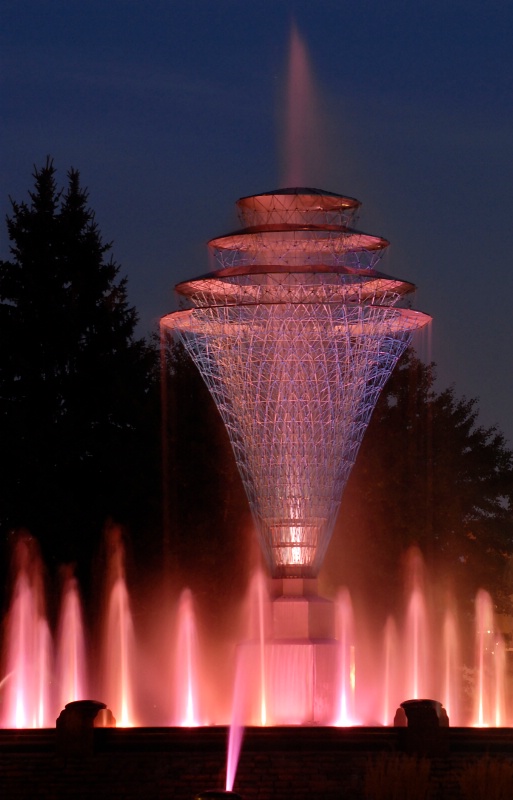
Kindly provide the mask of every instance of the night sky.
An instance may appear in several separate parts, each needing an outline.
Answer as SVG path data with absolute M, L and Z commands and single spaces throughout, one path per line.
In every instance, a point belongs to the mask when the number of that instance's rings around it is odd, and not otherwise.
M 421 342 L 422 355 L 437 362 L 440 388 L 454 383 L 457 396 L 479 397 L 481 424 L 497 424 L 513 445 L 512 394 L 512 248 L 508 247 L 513 221 L 513 5 L 506 0 L 359 0 L 353 4 L 338 0 L 259 0 L 3 0 L 0 31 L 2 143 L 0 161 L 0 212 L 9 212 L 8 195 L 22 201 L 32 184 L 31 170 L 52 154 L 62 183 L 70 166 L 79 168 L 105 241 L 113 241 L 113 253 L 128 278 L 129 300 L 139 310 L 141 335 L 155 328 L 159 317 L 174 308 L 173 284 L 209 270 L 205 241 L 237 227 L 233 204 L 238 197 L 278 188 L 285 177 L 284 113 L 289 42 L 293 20 L 308 49 L 314 87 L 310 100 L 311 148 L 304 166 L 304 184 L 357 197 L 364 203 L 358 227 L 392 241 L 380 269 L 419 285 L 415 307 L 434 315 L 430 337 Z M 9 256 L 5 226 L 0 234 L 0 256 Z

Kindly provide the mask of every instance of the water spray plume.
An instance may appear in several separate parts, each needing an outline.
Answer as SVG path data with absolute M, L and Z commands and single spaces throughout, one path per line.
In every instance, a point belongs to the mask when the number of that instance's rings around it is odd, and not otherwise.
M 61 611 L 56 642 L 57 648 L 56 668 L 59 703 L 61 710 L 69 702 L 88 698 L 88 691 L 86 683 L 86 651 L 84 637 L 84 629 L 78 585 L 76 580 L 70 572 L 65 579 L 61 602 Z
M 336 603 L 337 611 L 337 636 L 339 643 L 339 709 L 336 724 L 340 726 L 356 725 L 355 713 L 356 666 L 355 659 L 354 618 L 351 598 L 348 590 L 344 588 L 339 592 Z
M 506 714 L 504 692 L 506 670 L 504 644 L 495 624 L 492 599 L 486 591 L 480 590 L 476 597 L 475 629 L 476 669 L 476 682 L 474 720 L 473 724 L 477 727 L 485 727 L 496 726 L 505 724 Z
M 92 645 L 103 668 L 99 675 L 84 669 L 84 686 L 94 686 L 117 717 L 118 724 L 127 726 L 135 722 L 135 708 L 140 709 L 137 720 L 146 725 L 182 725 L 214 719 L 218 724 L 231 724 L 230 775 L 235 774 L 244 725 L 302 724 L 311 720 L 312 685 L 308 650 L 270 640 L 267 628 L 271 604 L 264 577 L 260 576 L 251 588 L 252 602 L 244 606 L 248 643 L 238 645 L 240 670 L 233 657 L 240 630 L 237 625 L 217 661 L 199 639 L 196 654 L 190 663 L 208 663 L 213 692 L 202 692 L 202 675 L 185 668 L 186 656 L 177 638 L 169 638 L 178 661 L 182 663 L 184 675 L 190 674 L 191 693 L 175 674 L 176 690 L 183 699 L 183 711 L 177 719 L 177 702 L 164 707 L 157 717 L 148 699 L 148 681 L 155 684 L 154 693 L 162 702 L 172 676 L 160 666 L 166 659 L 162 652 L 146 652 L 143 659 L 134 639 L 130 611 L 131 603 L 127 583 L 110 584 L 114 600 L 107 607 L 112 624 L 111 649 L 107 636 Z M 75 681 L 75 660 L 59 635 L 53 644 L 41 599 L 35 603 L 34 582 L 35 563 L 19 565 L 5 624 L 3 671 L 0 686 L 1 713 L 0 724 L 4 728 L 53 726 L 62 706 L 61 683 L 67 687 L 79 686 Z M 474 707 L 467 707 L 461 681 L 463 647 L 458 643 L 462 636 L 449 598 L 445 612 L 438 614 L 423 600 L 426 612 L 425 623 L 433 642 L 440 641 L 428 665 L 418 658 L 418 694 L 431 692 L 449 709 L 451 725 L 508 726 L 513 720 L 505 695 L 506 670 L 504 645 L 498 633 L 491 600 L 485 592 L 476 598 L 475 658 L 467 660 L 468 674 L 476 678 L 469 686 Z M 396 710 L 409 691 L 411 665 L 400 655 L 411 650 L 406 622 L 415 585 L 410 581 L 402 615 L 396 620 L 389 616 L 383 630 L 369 636 L 368 619 L 353 610 L 349 592 L 344 595 L 340 609 L 338 641 L 344 692 L 339 692 L 329 720 L 340 725 L 368 724 L 374 720 L 390 726 Z M 173 630 L 173 610 L 157 602 L 151 616 L 162 614 L 161 630 Z M 376 670 L 378 642 L 383 642 L 381 668 Z M 237 675 L 232 683 L 217 680 L 228 671 Z M 156 665 L 151 671 L 140 669 L 141 663 Z M 119 568 L 120 554 L 111 554 Z M 63 607 L 70 601 L 63 592 Z M 369 651 L 367 642 L 372 641 L 376 647 Z M 425 593 L 422 582 L 415 591 Z M 73 593 L 79 589 L 72 581 Z
M 188 727 L 199 726 L 197 689 L 199 684 L 198 665 L 198 644 L 194 609 L 192 595 L 189 589 L 185 589 L 180 596 L 178 611 L 177 640 L 175 655 L 175 679 L 176 701 L 177 708 L 176 713 L 177 724 Z
M 130 601 L 125 577 L 124 554 L 121 531 L 114 527 L 109 533 L 108 545 L 110 550 L 110 582 L 104 639 L 104 660 L 103 679 L 105 696 L 109 698 L 109 705 L 120 727 L 130 727 L 135 724 L 133 702 L 135 657 L 136 649 Z
M 18 572 L 15 581 L 12 602 L 8 613 L 5 648 L 6 654 L 5 670 L 9 677 L 4 686 L 3 727 L 26 728 L 43 727 L 51 723 L 51 702 L 50 697 L 52 652 L 51 637 L 45 615 L 42 573 L 43 569 L 36 541 L 29 536 L 21 535 L 15 545 L 15 560 Z
M 311 109 L 310 73 L 308 68 L 306 48 L 299 35 L 297 28 L 293 24 L 290 39 L 290 55 L 288 75 L 288 96 L 286 126 L 286 144 L 285 151 L 288 155 L 287 169 L 284 185 L 289 186 L 299 186 L 304 185 L 304 167 L 307 154 L 306 147 L 308 113 Z
M 397 633 L 395 621 L 390 615 L 386 621 L 383 640 L 384 654 L 384 668 L 383 703 L 383 711 L 381 719 L 382 724 L 386 726 L 391 724 L 401 698 L 392 696 L 396 686 L 394 665 L 396 661 L 394 657 L 397 651 Z

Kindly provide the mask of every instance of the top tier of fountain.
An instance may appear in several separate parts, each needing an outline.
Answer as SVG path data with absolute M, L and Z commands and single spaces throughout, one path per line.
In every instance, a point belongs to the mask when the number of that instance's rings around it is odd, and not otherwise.
M 209 246 L 220 268 L 213 273 L 180 283 L 175 290 L 197 307 L 220 305 L 274 302 L 331 302 L 367 303 L 391 306 L 396 304 L 400 296 L 414 291 L 414 284 L 377 273 L 374 267 L 389 243 L 386 239 L 361 232 L 351 227 L 361 204 L 354 198 L 309 188 L 290 188 L 242 198 L 236 203 L 243 228 L 211 240 Z

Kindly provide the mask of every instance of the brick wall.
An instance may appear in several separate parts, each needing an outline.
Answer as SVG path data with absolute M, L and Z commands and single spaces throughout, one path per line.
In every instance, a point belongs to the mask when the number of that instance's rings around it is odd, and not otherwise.
M 223 789 L 224 783 L 228 731 L 224 728 L 189 729 L 94 729 L 91 740 L 86 742 L 82 752 L 74 749 L 71 755 L 54 730 L 28 731 L 0 731 L 0 800 L 26 800 L 37 798 L 82 800 L 86 798 L 136 800 L 192 800 L 197 792 L 210 788 Z M 409 751 L 408 729 L 380 728 L 345 729 L 301 728 L 252 728 L 245 732 L 234 789 L 246 800 L 303 800 L 320 797 L 324 800 L 359 799 L 364 797 L 364 776 L 370 762 L 386 752 L 391 755 Z M 458 771 L 470 762 L 488 753 L 495 758 L 513 758 L 513 729 L 480 730 L 452 728 L 446 729 L 442 752 L 429 753 L 433 800 L 459 799 Z

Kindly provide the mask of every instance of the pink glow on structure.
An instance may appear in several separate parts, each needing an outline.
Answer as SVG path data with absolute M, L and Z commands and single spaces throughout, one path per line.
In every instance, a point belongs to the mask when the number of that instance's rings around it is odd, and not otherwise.
M 313 677 L 314 672 L 312 661 L 314 656 L 312 648 L 305 647 L 291 640 L 284 643 L 275 643 L 269 649 L 269 689 L 273 699 L 272 719 L 274 724 L 301 724 L 312 719 Z

